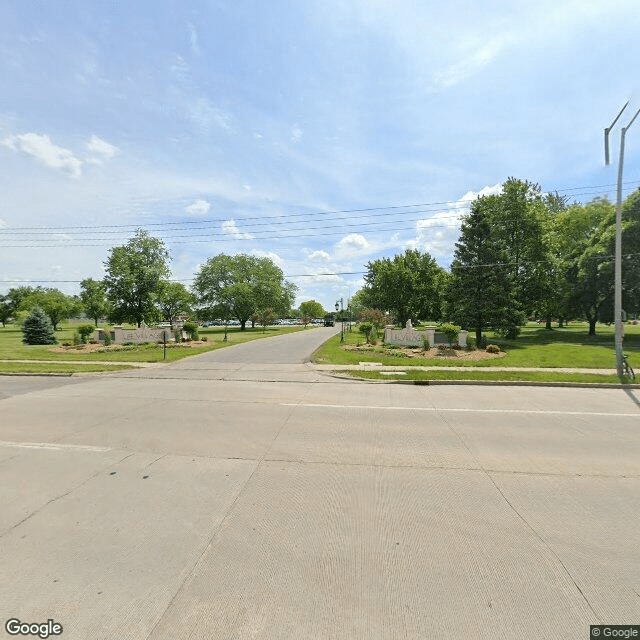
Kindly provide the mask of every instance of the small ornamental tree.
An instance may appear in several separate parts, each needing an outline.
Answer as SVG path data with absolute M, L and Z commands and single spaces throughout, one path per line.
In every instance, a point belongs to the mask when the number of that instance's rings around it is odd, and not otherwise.
M 439 323 L 437 326 L 438 331 L 444 334 L 446 338 L 450 345 L 452 345 L 457 342 L 459 334 L 461 327 L 457 325 L 449 323 Z
M 382 328 L 387 324 L 394 322 L 391 316 L 378 309 L 370 309 L 363 309 L 358 315 L 358 322 L 369 322 L 378 328 Z
M 90 324 L 82 324 L 77 327 L 77 331 L 83 344 L 84 342 L 85 344 L 94 331 L 94 326 Z
M 57 340 L 55 336 L 53 326 L 50 319 L 39 306 L 34 306 L 30 316 L 24 321 L 22 329 L 23 333 L 23 343 L 33 345 L 42 345 L 57 344 Z

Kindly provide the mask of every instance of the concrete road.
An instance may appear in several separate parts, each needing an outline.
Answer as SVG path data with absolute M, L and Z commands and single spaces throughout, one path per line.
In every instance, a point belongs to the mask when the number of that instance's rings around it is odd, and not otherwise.
M 93 639 L 259 639 L 532 638 L 589 638 L 589 623 L 640 623 L 640 401 L 636 391 L 523 387 L 429 387 L 371 384 L 323 378 L 324 383 L 219 379 L 220 370 L 186 365 L 209 360 L 203 356 L 162 369 L 181 373 L 164 378 L 103 376 L 70 385 L 38 390 L 0 400 L 0 599 L 2 615 L 30 622 L 56 621 L 64 626 L 62 638 Z M 288 376 L 293 379 L 300 363 L 291 363 Z

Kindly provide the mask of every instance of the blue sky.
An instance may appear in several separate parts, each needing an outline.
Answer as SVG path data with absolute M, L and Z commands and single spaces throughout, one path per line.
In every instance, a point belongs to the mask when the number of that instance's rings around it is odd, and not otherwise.
M 459 227 L 458 217 L 477 193 L 492 193 L 510 175 L 583 199 L 614 193 L 616 166 L 604 167 L 602 133 L 628 98 L 632 100 L 624 121 L 640 106 L 640 10 L 636 0 L 511 2 L 456 0 L 450 2 L 361 0 L 138 2 L 101 0 L 2 0 L 0 12 L 0 280 L 71 280 L 101 276 L 109 248 L 125 242 L 138 224 L 165 240 L 172 254 L 173 277 L 187 281 L 207 258 L 222 252 L 271 256 L 300 288 L 297 303 L 314 297 L 328 308 L 360 287 L 367 261 L 413 248 L 429 251 L 444 267 L 450 262 Z M 637 186 L 640 166 L 640 123 L 628 133 L 624 176 L 626 192 Z M 72 294 L 79 290 L 77 283 L 50 283 Z M 617 158 L 619 132 L 613 135 L 613 158 Z M 0 281 L 0 293 L 20 283 Z

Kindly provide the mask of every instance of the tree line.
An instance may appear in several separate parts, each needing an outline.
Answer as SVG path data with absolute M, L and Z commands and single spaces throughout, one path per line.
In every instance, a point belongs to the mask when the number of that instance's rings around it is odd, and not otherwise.
M 597 321 L 611 322 L 613 317 L 615 226 L 615 206 L 604 198 L 597 198 L 586 204 L 571 203 L 557 194 L 543 194 L 538 184 L 509 177 L 499 194 L 480 197 L 471 204 L 469 214 L 463 219 L 450 270 L 443 270 L 429 254 L 414 250 L 368 263 L 364 286 L 352 299 L 352 309 L 356 314 L 361 308 L 372 307 L 392 312 L 397 322 L 404 325 L 407 320 L 449 320 L 475 332 L 478 341 L 485 330 L 493 330 L 508 338 L 515 338 L 528 317 L 542 319 L 549 330 L 553 319 L 561 325 L 569 319 L 584 318 L 589 324 L 589 335 L 595 335 Z M 622 206 L 623 306 L 628 313 L 637 314 L 640 310 L 640 196 L 639 190 L 627 197 Z
M 248 321 L 254 323 L 289 314 L 297 289 L 296 285 L 285 280 L 282 270 L 268 258 L 242 254 L 232 256 L 221 254 L 210 258 L 200 268 L 194 280 L 193 291 L 189 291 L 182 283 L 169 281 L 171 255 L 161 239 L 150 236 L 147 231 L 140 229 L 126 244 L 112 248 L 105 263 L 105 277 L 101 280 L 87 278 L 81 281 L 80 296 L 69 296 L 53 288 L 23 286 L 10 289 L 4 296 L 0 296 L 0 320 L 4 325 L 8 319 L 27 314 L 33 307 L 40 307 L 50 319 L 55 330 L 62 320 L 84 313 L 97 324 L 103 316 L 115 323 L 152 324 L 164 319 L 173 324 L 179 314 L 194 314 L 201 320 L 237 318 L 243 331 Z

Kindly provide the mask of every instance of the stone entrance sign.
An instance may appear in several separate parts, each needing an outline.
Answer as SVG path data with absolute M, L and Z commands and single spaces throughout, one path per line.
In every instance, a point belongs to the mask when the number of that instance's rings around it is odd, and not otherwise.
M 143 322 L 139 328 L 132 330 L 125 329 L 121 326 L 115 326 L 111 332 L 113 344 L 121 344 L 129 342 L 139 344 L 149 342 L 156 342 L 165 339 L 168 341 L 174 339 L 170 329 L 154 328 L 150 328 Z M 104 341 L 104 329 L 96 329 L 96 339 L 100 341 Z
M 436 344 L 436 327 L 426 327 L 425 331 L 416 331 L 412 326 L 411 319 L 409 319 L 404 329 L 398 330 L 392 325 L 385 326 L 384 339 L 385 343 L 395 344 L 403 346 L 422 346 L 423 337 L 426 337 L 429 345 L 432 349 Z M 461 347 L 467 347 L 467 341 L 468 331 L 462 330 L 459 332 L 458 343 Z M 443 334 L 439 334 L 439 337 Z

